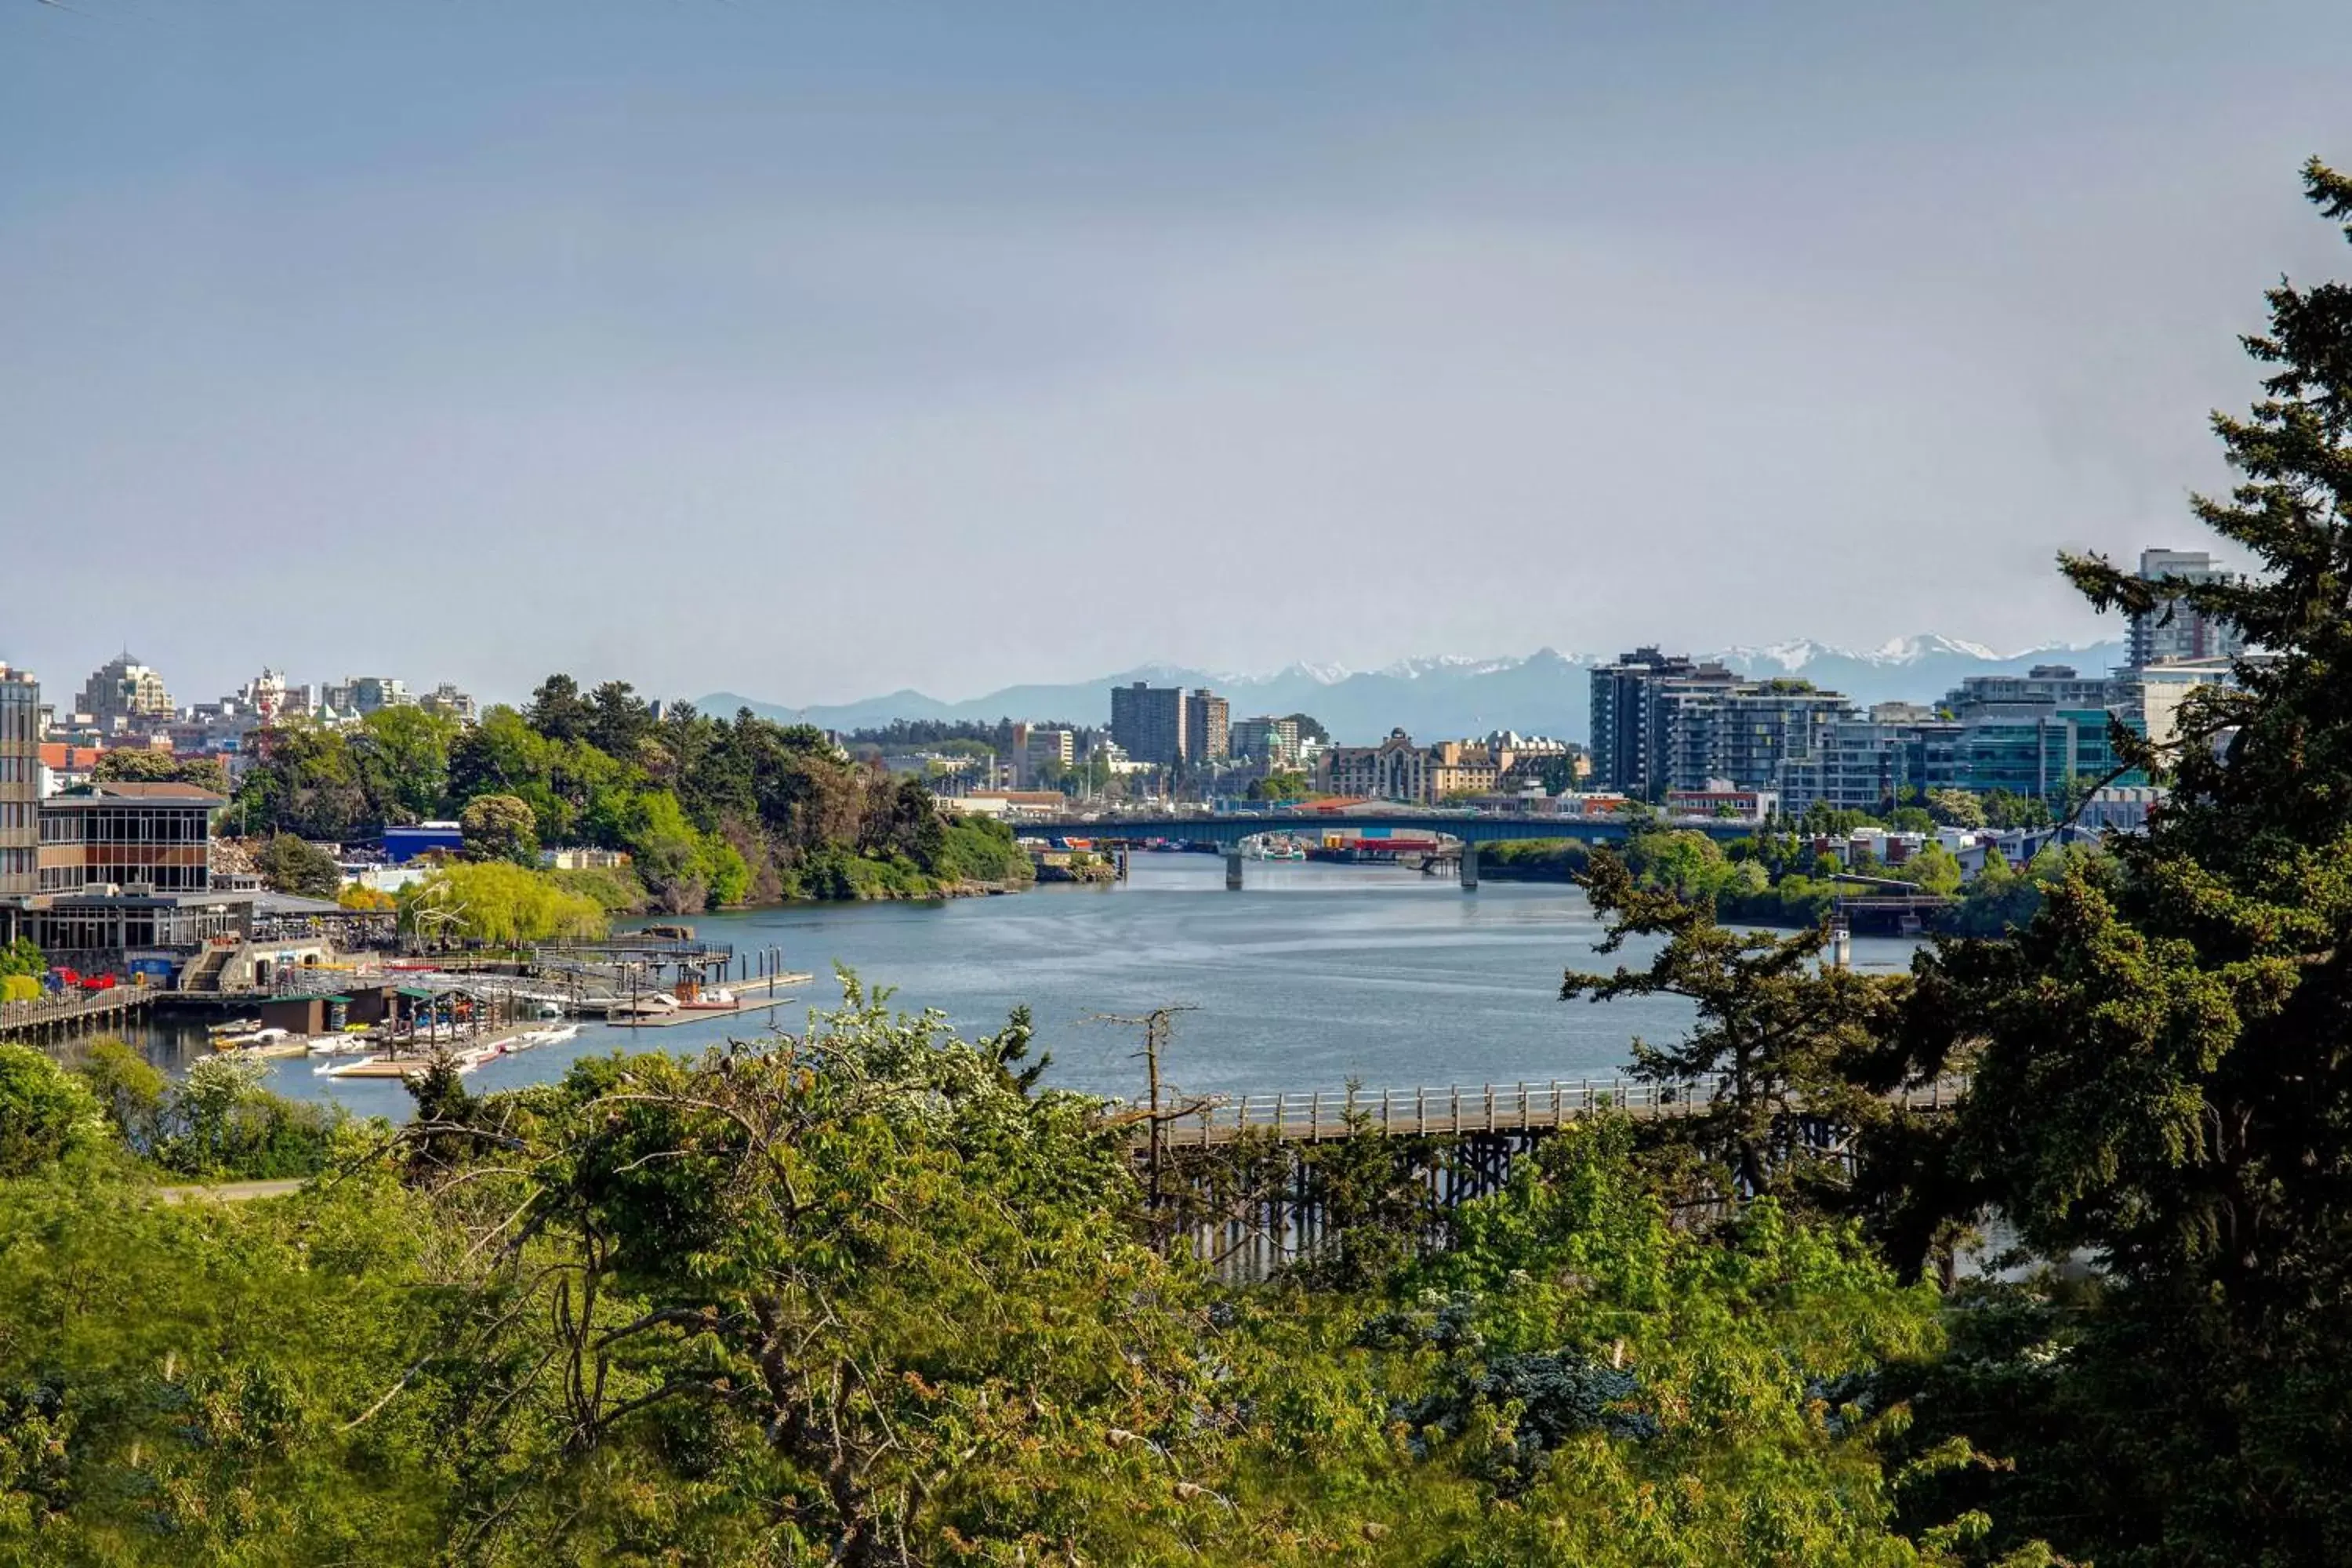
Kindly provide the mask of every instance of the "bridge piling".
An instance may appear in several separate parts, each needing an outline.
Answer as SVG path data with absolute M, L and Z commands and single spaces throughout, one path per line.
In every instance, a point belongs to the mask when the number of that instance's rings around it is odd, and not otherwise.
M 1225 851 L 1225 886 L 1228 891 L 1241 891 L 1244 886 L 1244 856 L 1237 847 Z
M 1464 843 L 1460 857 L 1460 886 L 1465 892 L 1476 892 L 1479 885 L 1479 848 L 1475 843 Z

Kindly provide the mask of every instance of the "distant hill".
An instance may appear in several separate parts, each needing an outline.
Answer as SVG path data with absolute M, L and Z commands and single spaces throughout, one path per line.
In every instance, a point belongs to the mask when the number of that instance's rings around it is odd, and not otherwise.
M 1229 699 L 1234 716 L 1304 711 L 1318 717 L 1342 743 L 1370 743 L 1398 727 L 1423 740 L 1476 735 L 1502 728 L 1582 742 L 1590 726 L 1590 669 L 1614 658 L 1544 649 L 1524 657 L 1477 658 L 1451 656 L 1413 659 L 1369 672 L 1297 664 L 1266 676 L 1237 676 L 1172 666 L 1150 666 L 1077 683 L 1018 686 L 953 702 L 908 689 L 850 703 L 799 709 L 720 691 L 698 700 L 702 710 L 727 716 L 745 707 L 765 717 L 840 730 L 883 725 L 893 720 L 1065 720 L 1087 725 L 1108 722 L 1110 688 L 1140 679 L 1158 686 L 1208 687 Z M 1941 637 L 1922 635 L 1864 653 L 1804 641 L 1758 648 L 1728 648 L 1706 655 L 1747 674 L 1801 677 L 1864 704 L 1890 700 L 1934 701 L 1969 675 L 2022 673 L 2038 663 L 2069 664 L 2085 672 L 2105 670 L 2122 661 L 2122 642 L 2031 649 L 2011 655 Z

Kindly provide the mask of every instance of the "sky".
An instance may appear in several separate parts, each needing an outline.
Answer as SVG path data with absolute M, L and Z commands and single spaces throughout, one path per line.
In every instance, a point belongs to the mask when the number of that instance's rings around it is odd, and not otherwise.
M 2110 635 L 2053 574 L 2055 551 L 2207 543 L 2186 497 L 2225 481 L 2206 417 L 2255 391 L 2238 345 L 2276 278 L 2352 273 L 2342 238 L 2299 200 L 2303 157 L 2352 162 L 2352 10 L 2336 0 L 1731 4 L 959 4 L 913 0 L 0 0 L 0 656 L 64 691 L 124 646 L 163 669 L 184 703 L 232 689 L 266 664 L 308 680 L 373 672 L 517 698 L 548 671 L 812 704 L 912 687 L 948 698 L 1162 662 L 1227 670 L 1662 643 L 1701 649 L 1804 637 L 1858 647 L 1931 630 L 2009 649 Z

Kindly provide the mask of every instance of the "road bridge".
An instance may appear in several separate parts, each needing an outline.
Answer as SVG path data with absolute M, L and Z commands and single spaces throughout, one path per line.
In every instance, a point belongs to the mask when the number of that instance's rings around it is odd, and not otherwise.
M 1594 844 L 1620 844 L 1631 837 L 1632 824 L 1602 818 L 1485 815 L 1430 811 L 1359 815 L 1316 812 L 1050 819 L 1014 823 L 1014 831 L 1023 837 L 1136 844 L 1156 839 L 1214 844 L 1223 849 L 1237 847 L 1244 838 L 1276 832 L 1318 837 L 1326 833 L 1451 837 L 1469 845 L 1529 840 L 1573 838 Z M 1723 841 L 1751 837 L 1757 829 L 1753 823 L 1712 817 L 1665 820 L 1665 826 L 1699 831 Z

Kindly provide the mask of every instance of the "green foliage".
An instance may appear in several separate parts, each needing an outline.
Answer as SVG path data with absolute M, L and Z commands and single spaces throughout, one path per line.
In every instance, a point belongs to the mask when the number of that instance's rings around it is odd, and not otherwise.
M 944 837 L 934 859 L 934 874 L 950 882 L 1025 885 L 1034 879 L 1034 868 L 1027 853 L 1021 848 L 1010 826 L 991 818 L 959 816 L 946 822 Z
M 126 1147 L 144 1156 L 155 1152 L 163 1133 L 171 1089 L 167 1078 L 141 1054 L 120 1038 L 103 1037 L 85 1045 L 70 1070 L 90 1092 L 104 1116 Z
M 178 1175 L 209 1180 L 278 1179 L 312 1175 L 325 1167 L 342 1114 L 330 1103 L 288 1100 L 261 1086 L 262 1063 L 255 1059 L 223 1054 L 198 1058 L 160 1104 L 152 1149 L 158 1164 Z M 118 1068 L 111 1076 L 116 1086 L 122 1086 L 131 1076 Z
M 1003 863 L 997 881 L 1017 879 L 1019 869 L 973 839 L 950 855 L 949 831 L 924 785 L 846 759 L 814 728 L 779 725 L 745 712 L 725 722 L 675 704 L 660 720 L 626 682 L 607 682 L 584 694 L 568 676 L 543 681 L 525 710 L 493 706 L 469 729 L 420 709 L 384 709 L 349 731 L 289 723 L 264 731 L 235 809 L 247 826 L 322 838 L 346 838 L 379 824 L 473 814 L 468 855 L 530 865 L 539 846 L 588 846 L 630 852 L 651 906 L 677 913 L 796 892 L 808 897 L 930 897 L 974 863 Z
M 1717 925 L 1710 906 L 1671 889 L 1643 886 L 1621 858 L 1601 851 L 1581 880 L 1594 910 L 1608 922 L 1599 952 L 1616 953 L 1629 938 L 1663 939 L 1645 968 L 1565 974 L 1560 997 L 1606 1002 L 1623 996 L 1675 995 L 1691 1004 L 1696 1021 L 1684 1040 L 1665 1046 L 1635 1039 L 1631 1049 L 1635 1076 L 1663 1086 L 1697 1085 L 1707 1097 L 1701 1110 L 1662 1124 L 1703 1162 L 1699 1196 L 1736 1201 L 1769 1194 L 1834 1203 L 1846 1184 L 1844 1164 L 1792 1136 L 1799 1116 L 1824 1119 L 1865 1136 L 1890 1119 L 1878 1041 L 1890 1031 L 1906 982 L 1824 964 L 1825 925 L 1786 938 L 1735 931 Z
M 289 833 L 279 833 L 268 837 L 254 854 L 255 867 L 268 887 L 280 892 L 322 900 L 335 900 L 343 881 L 341 868 L 334 857 L 322 848 Z
M 0 977 L 25 977 L 37 979 L 46 974 L 48 966 L 43 951 L 30 938 L 18 937 L 10 942 L 0 946 Z
M 1981 829 L 1989 825 L 1984 801 L 1968 791 L 1948 788 L 1928 791 L 1926 797 L 1926 808 L 1936 824 L 1968 829 Z
M 1246 792 L 1246 799 L 1264 801 L 1288 801 L 1305 799 L 1311 792 L 1310 782 L 1305 773 L 1297 772 L 1273 772 L 1261 778 L 1252 780 Z
M 604 910 L 588 895 L 567 887 L 551 875 L 500 860 L 444 866 L 401 891 L 400 919 L 404 928 L 433 940 L 462 939 L 510 947 L 550 939 L 601 937 L 609 927 Z
M 100 1104 L 80 1079 L 65 1072 L 45 1054 L 23 1046 L 0 1042 L 0 1178 L 24 1174 L 106 1143 L 107 1125 Z
M 465 858 L 476 861 L 500 860 L 535 868 L 540 859 L 535 815 L 530 804 L 512 795 L 487 794 L 468 801 L 459 817 Z

